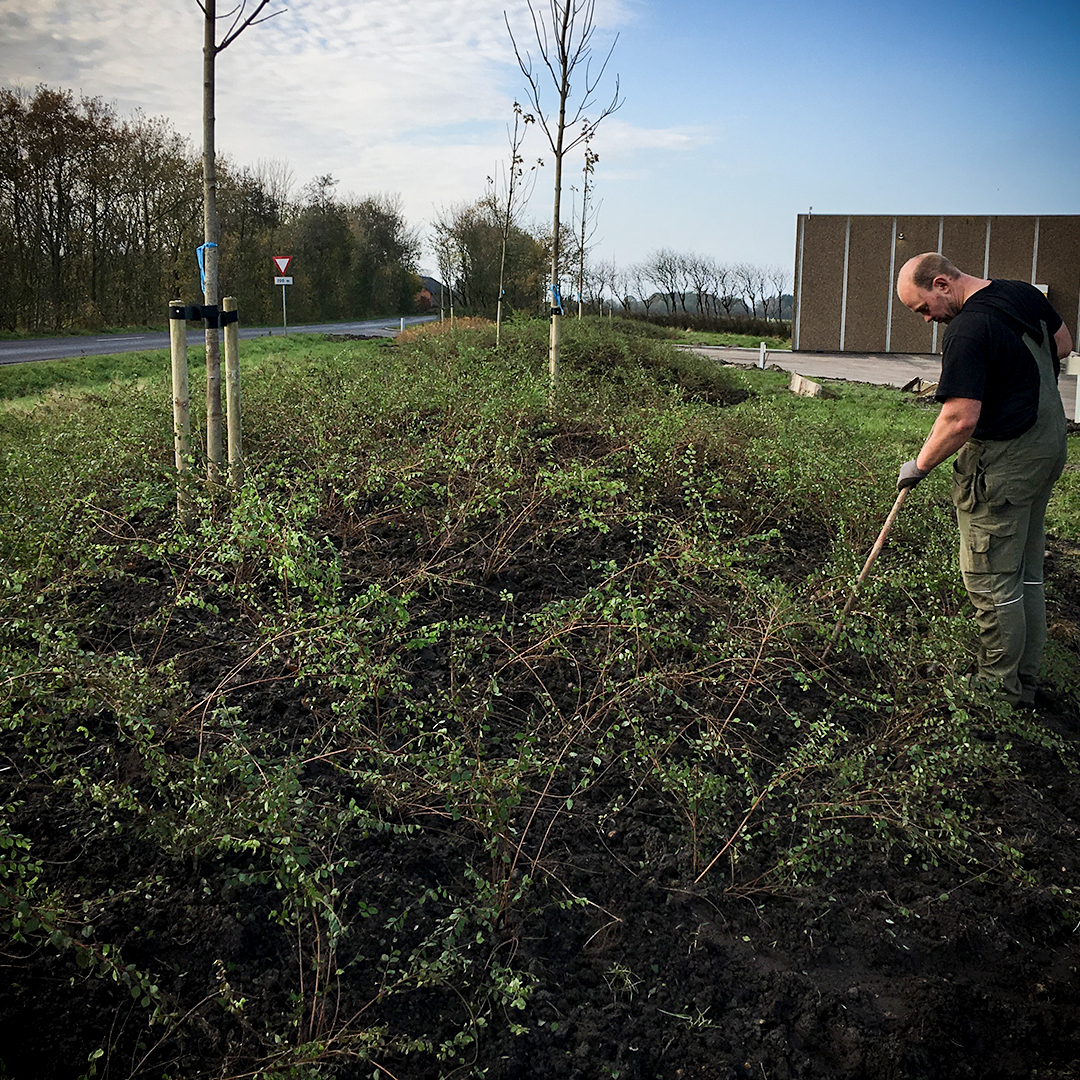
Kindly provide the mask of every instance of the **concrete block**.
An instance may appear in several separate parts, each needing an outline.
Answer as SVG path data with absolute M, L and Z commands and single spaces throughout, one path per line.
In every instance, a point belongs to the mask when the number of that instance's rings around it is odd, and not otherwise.
M 821 384 L 804 377 L 796 372 L 792 372 L 789 388 L 792 392 L 800 396 L 814 397 L 818 397 L 822 396 L 823 389 Z

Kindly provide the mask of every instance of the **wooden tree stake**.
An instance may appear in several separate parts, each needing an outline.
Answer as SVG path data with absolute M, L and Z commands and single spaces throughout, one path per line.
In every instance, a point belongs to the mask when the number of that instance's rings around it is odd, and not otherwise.
M 235 321 L 228 324 L 224 330 L 225 348 L 225 361 L 229 478 L 229 488 L 235 492 L 242 486 L 244 474 L 242 447 L 241 402 L 238 345 L 239 323 Z M 236 297 L 223 298 L 222 310 L 226 312 L 237 311 Z
M 177 494 L 177 511 L 182 524 L 187 527 L 191 520 L 191 436 L 190 401 L 188 381 L 187 328 L 183 317 L 173 318 L 170 310 L 170 333 L 173 403 L 174 445 L 175 463 L 178 475 Z M 184 303 L 180 300 L 172 300 L 169 309 L 182 308 Z

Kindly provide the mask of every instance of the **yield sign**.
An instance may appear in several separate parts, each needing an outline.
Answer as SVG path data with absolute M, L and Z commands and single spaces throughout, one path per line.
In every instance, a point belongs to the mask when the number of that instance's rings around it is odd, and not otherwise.
M 278 275 L 285 275 L 292 260 L 292 256 L 273 256 L 273 261 L 278 271 Z

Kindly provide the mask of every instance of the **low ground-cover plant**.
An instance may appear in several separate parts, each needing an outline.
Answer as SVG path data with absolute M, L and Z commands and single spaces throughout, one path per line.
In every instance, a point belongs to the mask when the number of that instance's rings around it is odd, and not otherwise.
M 3 441 L 0 624 L 3 837 L 0 841 L 0 919 L 30 987 L 38 948 L 51 944 L 48 972 L 85 970 L 128 987 L 142 1012 L 108 1037 L 96 1013 L 72 1041 L 118 1074 L 329 1075 L 345 1061 L 428 1076 L 473 1066 L 491 1029 L 526 1030 L 539 972 L 518 954 L 549 917 L 586 920 L 603 909 L 565 853 L 583 832 L 618 843 L 647 799 L 656 835 L 617 856 L 720 905 L 735 897 L 796 894 L 873 859 L 1050 888 L 1025 861 L 1023 825 L 979 813 L 982 796 L 1019 776 L 1012 745 L 1039 733 L 966 685 L 975 644 L 957 579 L 945 478 L 928 478 L 828 657 L 831 627 L 893 497 L 895 466 L 924 435 L 931 417 L 894 391 L 849 387 L 827 402 L 792 398 L 776 373 L 729 369 L 608 320 L 566 321 L 560 397 L 548 405 L 546 324 L 509 323 L 496 352 L 483 329 L 412 335 L 393 344 L 263 342 L 247 354 L 245 394 L 247 481 L 233 502 L 204 498 L 190 531 L 175 524 L 168 389 L 163 377 L 101 387 L 77 406 L 28 408 L 0 415 Z M 118 1002 L 75 980 L 68 991 L 111 1016 Z M 1063 631 L 1053 641 L 1052 666 L 1075 664 L 1077 642 Z

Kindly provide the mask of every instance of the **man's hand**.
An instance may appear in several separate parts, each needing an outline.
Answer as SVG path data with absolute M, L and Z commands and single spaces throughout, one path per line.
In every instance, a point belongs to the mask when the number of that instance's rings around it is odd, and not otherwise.
M 924 471 L 918 467 L 916 459 L 912 459 L 906 463 L 901 467 L 897 483 L 897 491 L 902 490 L 916 485 L 929 474 L 929 471 Z

